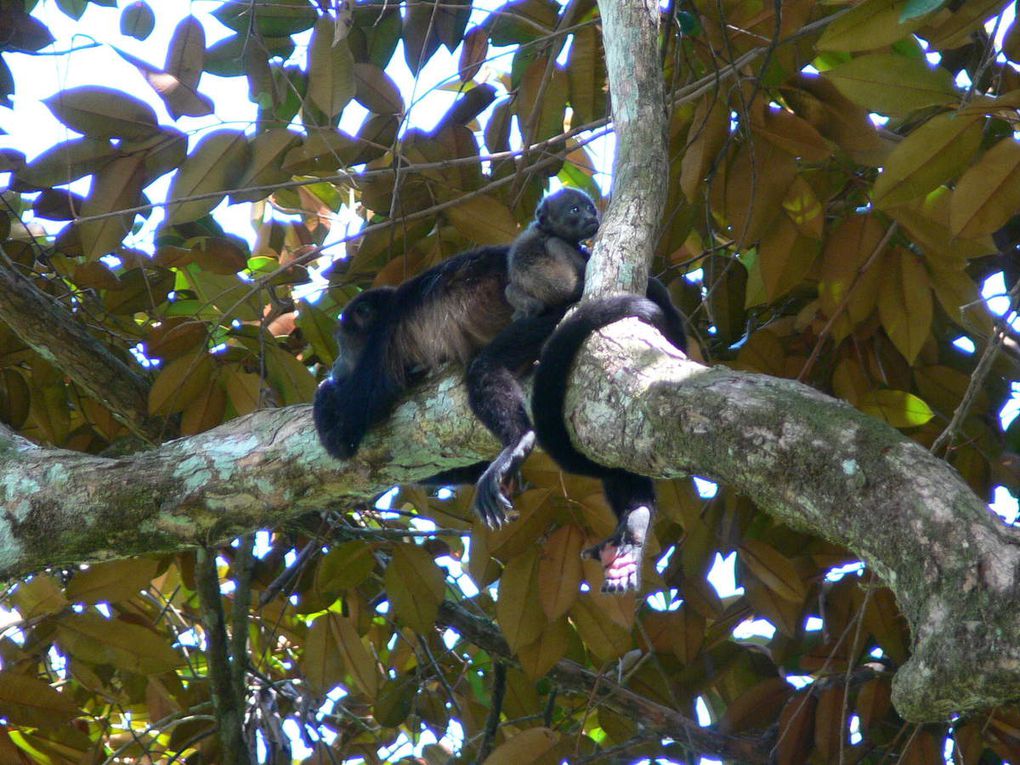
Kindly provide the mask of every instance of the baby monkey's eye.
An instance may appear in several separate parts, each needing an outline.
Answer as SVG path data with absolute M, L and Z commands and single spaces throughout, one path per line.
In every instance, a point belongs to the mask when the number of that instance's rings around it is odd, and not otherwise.
M 576 214 L 580 211 L 579 207 L 575 205 L 570 210 L 571 214 Z

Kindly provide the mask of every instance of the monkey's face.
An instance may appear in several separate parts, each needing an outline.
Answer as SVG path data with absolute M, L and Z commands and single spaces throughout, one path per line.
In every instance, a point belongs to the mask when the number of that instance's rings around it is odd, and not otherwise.
M 597 209 L 589 196 L 578 189 L 565 188 L 544 199 L 538 210 L 538 225 L 555 236 L 574 243 L 591 238 L 598 230 L 600 221 Z
M 340 357 L 334 374 L 348 375 L 361 356 L 374 330 L 382 324 L 389 314 L 395 289 L 391 287 L 381 287 L 367 290 L 361 293 L 348 303 L 342 311 L 335 333 L 340 349 Z

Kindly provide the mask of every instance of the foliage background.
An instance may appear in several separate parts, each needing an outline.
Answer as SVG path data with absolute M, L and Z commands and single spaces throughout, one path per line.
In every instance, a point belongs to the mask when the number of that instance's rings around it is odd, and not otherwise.
M 0 421 L 38 442 L 105 455 L 204 430 L 259 408 L 307 402 L 338 351 L 330 333 L 337 311 L 363 287 L 399 282 L 472 244 L 510 241 L 554 178 L 601 196 L 586 143 L 611 128 L 595 2 L 523 0 L 475 17 L 465 1 L 343 4 L 257 1 L 207 4 L 232 34 L 210 45 L 195 17 L 181 19 L 167 48 L 144 58 L 106 47 L 135 66 L 164 103 L 159 111 L 117 88 L 69 87 L 44 103 L 72 135 L 36 157 L 5 149 L 1 269 L 60 302 L 65 316 L 134 370 L 144 390 L 144 418 L 126 418 L 116 401 L 81 383 L 77 370 L 32 348 L 19 321 L 0 321 Z M 865 569 L 831 575 L 854 558 L 841 548 L 778 524 L 726 488 L 703 498 L 689 480 L 661 483 L 656 556 L 645 577 L 652 599 L 608 598 L 597 593 L 600 572 L 579 561 L 578 550 L 613 526 L 596 485 L 558 472 L 539 454 L 529 462 L 519 522 L 494 533 L 473 522 L 468 489 L 442 498 L 408 486 L 390 499 L 392 509 L 333 507 L 274 531 L 252 560 L 250 536 L 219 552 L 217 569 L 235 654 L 250 641 L 239 697 L 269 759 L 286 762 L 298 737 L 315 761 L 376 760 L 415 741 L 429 762 L 689 757 L 690 751 L 757 758 L 773 748 L 782 763 L 857 761 L 991 763 L 1020 757 L 1019 714 L 1013 706 L 943 726 L 907 726 L 889 705 L 889 677 L 906 656 L 909 639 L 891 596 Z M 1020 31 L 1009 25 L 1013 3 L 867 0 L 851 5 L 798 0 L 780 4 L 684 2 L 665 7 L 661 51 L 670 102 L 670 202 L 653 265 L 687 315 L 701 359 L 804 381 L 900 428 L 950 461 L 982 498 L 1017 486 L 1016 437 L 998 422 L 1018 370 L 1014 330 L 989 314 L 977 290 L 987 277 L 1001 274 L 1012 312 L 1016 301 L 1020 147 L 1013 138 L 1020 104 Z M 127 758 L 222 762 L 210 698 L 209 601 L 198 596 L 210 564 L 187 552 L 41 573 L 5 593 L 11 616 L 0 642 L 0 759 L 12 762 L 111 762 Z M 416 73 L 443 47 L 457 57 L 446 86 L 457 98 L 430 131 L 406 123 L 409 99 L 388 73 L 396 59 Z M 26 1 L 0 8 L 2 59 L 31 54 L 44 66 L 52 38 Z M 204 93 L 211 73 L 258 106 L 256 120 L 236 125 Z M 253 203 L 254 238 L 242 238 L 210 214 L 223 201 Z M 144 39 L 161 7 L 138 2 L 119 8 L 122 36 Z M 738 590 L 722 598 L 706 578 L 719 557 L 736 551 Z M 0 69 L 4 106 L 32 98 L 32 84 Z M 317 303 L 306 298 L 310 271 L 342 254 L 324 273 L 330 289 Z M 103 1 L 64 0 L 55 5 L 71 20 Z M 699 708 L 713 723 L 706 740 L 686 739 Z M 159 224 L 149 197 L 174 171 Z M 368 110 L 362 123 L 336 128 L 357 103 Z M 209 130 L 187 119 L 211 114 L 225 120 Z M 487 63 L 507 45 L 510 67 Z M 593 674 L 569 677 L 570 661 Z

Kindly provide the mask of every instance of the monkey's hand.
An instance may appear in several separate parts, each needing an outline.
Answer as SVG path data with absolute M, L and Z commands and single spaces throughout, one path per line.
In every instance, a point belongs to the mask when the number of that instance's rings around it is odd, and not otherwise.
M 519 473 L 521 465 L 534 448 L 536 437 L 534 431 L 527 431 L 517 443 L 506 446 L 484 472 L 476 484 L 474 503 L 474 510 L 490 528 L 498 528 L 512 520 L 508 514 L 514 509 L 510 499 L 514 486 L 519 483 Z
M 605 576 L 601 591 L 608 594 L 622 594 L 632 591 L 639 591 L 641 584 L 641 571 L 644 554 L 644 547 L 651 518 L 651 510 L 646 506 L 639 506 L 628 512 L 620 521 L 615 532 L 609 538 L 598 544 L 583 551 L 582 557 L 601 561 Z

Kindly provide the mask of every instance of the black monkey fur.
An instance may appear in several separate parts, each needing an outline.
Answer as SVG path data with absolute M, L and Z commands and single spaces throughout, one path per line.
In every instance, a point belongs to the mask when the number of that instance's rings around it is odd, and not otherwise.
M 579 243 L 594 236 L 599 226 L 599 213 L 590 197 L 579 189 L 566 188 L 543 199 L 536 210 L 534 222 L 511 244 L 508 260 L 508 284 L 505 295 L 515 310 L 513 316 L 514 320 L 540 315 L 550 308 L 576 302 L 583 291 L 585 270 L 590 254 Z
M 570 370 L 585 339 L 593 332 L 626 317 L 635 317 L 655 327 L 678 349 L 686 351 L 686 342 L 681 319 L 660 282 L 653 280 L 648 287 L 651 300 L 632 295 L 612 297 L 582 304 L 556 330 L 544 346 L 535 374 L 532 407 L 538 441 L 545 451 L 567 472 L 601 479 L 606 497 L 618 521 L 617 528 L 609 538 L 585 551 L 585 555 L 601 561 L 606 577 L 602 587 L 603 592 L 620 593 L 639 589 L 644 545 L 655 510 L 655 496 L 653 480 L 621 469 L 600 465 L 578 451 L 573 445 L 566 427 L 564 404 Z

